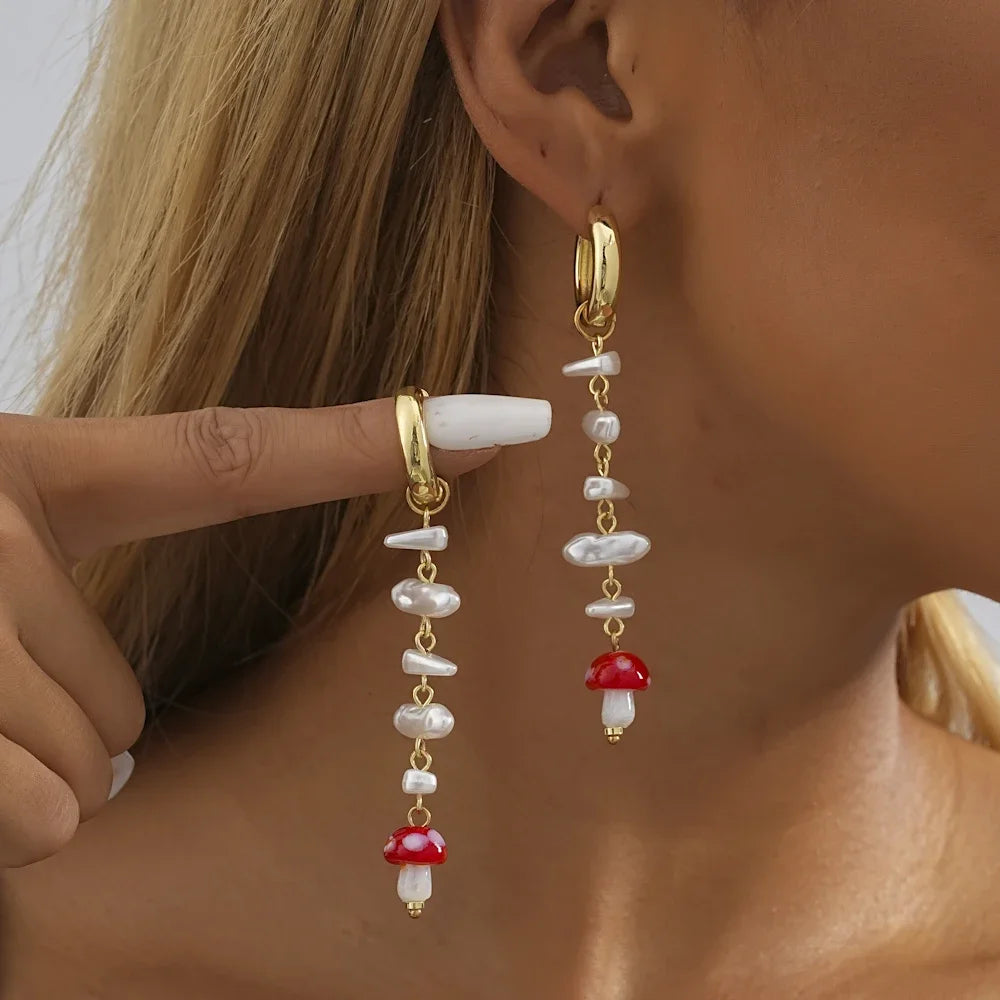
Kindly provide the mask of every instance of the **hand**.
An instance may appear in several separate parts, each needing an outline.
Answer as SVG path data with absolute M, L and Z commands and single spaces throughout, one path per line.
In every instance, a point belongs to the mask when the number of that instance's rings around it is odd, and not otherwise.
M 70 579 L 72 564 L 103 548 L 268 512 L 400 488 L 405 478 L 391 399 L 346 406 L 309 409 L 210 409 L 151 417 L 57 419 L 0 414 L 0 868 L 25 865 L 55 853 L 72 838 L 80 822 L 92 817 L 109 799 L 115 760 L 121 785 L 132 769 L 129 748 L 141 734 L 145 717 L 142 693 L 132 670 L 94 611 L 86 604 Z M 548 433 L 551 413 L 545 401 L 493 396 L 446 396 L 426 401 L 425 414 L 431 444 L 455 450 L 435 451 L 435 467 L 444 476 L 456 476 L 486 463 L 501 445 L 539 439 Z

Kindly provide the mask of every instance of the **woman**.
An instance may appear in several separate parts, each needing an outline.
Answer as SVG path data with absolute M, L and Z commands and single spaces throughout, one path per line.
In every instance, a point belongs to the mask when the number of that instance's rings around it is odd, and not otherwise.
M 38 418 L 4 418 L 2 735 L 3 999 L 423 996 L 982 999 L 1000 994 L 1000 921 L 992 898 L 1000 857 L 1000 704 L 986 656 L 951 587 L 1000 596 L 997 449 L 1000 19 L 987 3 L 799 0 L 442 0 L 114 0 L 87 84 L 100 87 L 78 144 L 82 200 L 53 289 L 73 280 Z M 380 536 L 412 528 L 389 397 L 411 382 L 437 396 L 486 390 L 553 401 L 552 434 L 520 448 L 434 455 L 445 479 L 483 465 L 445 513 L 452 544 L 436 561 L 466 603 L 440 630 L 443 654 L 464 666 L 447 691 L 458 726 L 437 748 L 435 818 L 453 850 L 421 921 L 403 915 L 377 844 L 398 823 L 403 745 L 387 721 L 408 686 L 395 665 L 410 632 L 384 596 L 414 554 L 387 555 Z M 579 608 L 593 597 L 593 575 L 569 569 L 559 549 L 590 515 L 578 495 L 591 447 L 579 434 L 586 393 L 557 369 L 588 352 L 572 327 L 571 246 L 597 204 L 616 217 L 623 253 L 613 403 L 623 420 L 614 466 L 635 497 L 618 514 L 655 540 L 651 555 L 626 570 L 638 610 L 627 635 L 657 678 L 619 747 L 606 746 L 580 676 L 605 639 Z M 104 809 L 113 764 L 144 726 L 137 677 L 150 712 L 131 783 Z

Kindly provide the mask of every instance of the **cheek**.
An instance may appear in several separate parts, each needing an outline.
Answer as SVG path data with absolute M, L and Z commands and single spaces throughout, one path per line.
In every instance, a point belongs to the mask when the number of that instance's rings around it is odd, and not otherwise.
M 750 60 L 729 55 L 720 74 L 715 113 L 702 136 L 691 187 L 696 198 L 688 241 L 686 282 L 704 331 L 731 386 L 830 459 L 843 476 L 923 534 L 932 528 L 949 550 L 967 552 L 963 566 L 1000 556 L 1000 529 L 993 512 L 1000 495 L 1000 61 L 1000 5 L 959 2 L 820 2 L 799 22 L 773 27 Z

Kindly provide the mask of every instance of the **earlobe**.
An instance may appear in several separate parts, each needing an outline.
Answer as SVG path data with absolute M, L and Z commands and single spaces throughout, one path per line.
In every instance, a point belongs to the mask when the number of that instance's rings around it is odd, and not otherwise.
M 564 0 L 443 0 L 438 24 L 467 113 L 498 165 L 511 177 L 554 210 L 577 232 L 586 232 L 587 211 L 595 204 L 606 204 L 624 226 L 641 212 L 646 192 L 639 182 L 641 158 L 625 155 L 634 129 L 629 97 L 608 67 L 610 20 L 605 8 Z

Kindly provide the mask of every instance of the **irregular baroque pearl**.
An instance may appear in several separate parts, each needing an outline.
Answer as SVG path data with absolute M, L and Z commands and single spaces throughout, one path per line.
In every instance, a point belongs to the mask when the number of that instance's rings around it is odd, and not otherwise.
M 407 613 L 435 618 L 441 618 L 449 616 L 459 609 L 461 601 L 458 594 L 451 586 L 435 583 L 427 583 L 415 578 L 408 578 L 396 584 L 392 589 L 391 595 L 393 602 L 398 609 Z
M 598 375 L 612 376 L 620 374 L 621 368 L 620 356 L 616 350 L 565 364 L 562 368 L 562 375 L 573 377 L 588 377 Z
M 437 791 L 437 777 L 433 772 L 410 768 L 404 772 L 402 780 L 402 791 L 409 795 L 430 795 Z
M 395 728 L 402 735 L 411 739 L 440 739 L 450 734 L 454 726 L 454 717 L 450 710 L 442 704 L 433 702 L 425 706 L 413 704 L 403 704 L 395 711 L 393 722 Z
M 608 499 L 612 500 L 625 499 L 630 496 L 630 490 L 626 485 L 615 479 L 609 477 L 595 476 L 588 476 L 585 480 L 583 490 L 585 500 L 597 500 Z
M 583 567 L 627 565 L 636 562 L 649 552 L 651 545 L 650 538 L 635 531 L 621 531 L 604 535 L 596 533 L 582 533 L 575 536 L 564 546 L 563 553 L 565 559 L 572 564 Z
M 442 551 L 447 548 L 449 539 L 447 527 L 439 525 L 386 535 L 384 545 L 389 548 L 411 550 Z
M 621 427 L 620 419 L 616 413 L 608 410 L 595 410 L 586 413 L 582 420 L 582 425 L 585 435 L 597 444 L 611 444 L 619 439 Z
M 402 656 L 402 669 L 405 674 L 421 676 L 452 676 L 457 673 L 458 667 L 454 662 L 435 654 L 422 652 L 416 648 L 412 648 L 405 651 Z
M 603 598 L 592 602 L 586 606 L 585 611 L 587 617 L 605 619 L 614 617 L 624 619 L 633 617 L 635 612 L 635 600 L 628 597 L 620 597 L 616 599 Z

